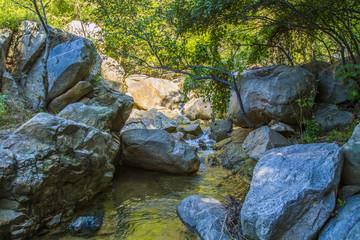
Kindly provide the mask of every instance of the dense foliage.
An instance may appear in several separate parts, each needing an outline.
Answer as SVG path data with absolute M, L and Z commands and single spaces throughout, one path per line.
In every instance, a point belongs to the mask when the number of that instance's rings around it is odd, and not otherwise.
M 44 1 L 44 4 L 48 3 L 46 9 L 48 20 L 51 26 L 57 27 L 62 29 L 65 25 L 73 20 L 91 21 L 91 13 L 94 6 L 91 6 L 87 1 L 81 0 L 53 0 L 51 1 Z M 32 8 L 32 0 L 19 0 L 15 1 L 11 0 L 0 0 L 0 13 L 2 17 L 0 19 L 0 28 L 7 28 L 16 29 L 20 22 L 24 20 L 31 20 L 38 21 L 37 15 L 30 11 L 27 7 Z
M 274 55 L 277 59 L 281 55 L 289 61 L 308 61 L 312 58 L 317 58 L 325 56 L 332 59 L 334 53 L 340 53 L 342 57 L 349 55 L 352 62 L 356 64 L 355 54 L 359 55 L 360 5 L 359 0 L 252 0 L 245 0 L 241 1 L 231 0 L 202 0 L 194 1 L 182 0 L 175 3 L 173 9 L 177 22 L 177 26 L 180 32 L 218 30 L 229 25 L 241 26 L 241 31 L 247 31 L 245 35 L 255 36 L 247 43 L 257 46 L 252 52 L 253 57 L 260 58 L 254 53 L 259 53 L 262 47 L 271 47 Z M 236 39 L 238 44 L 248 44 L 242 39 Z
M 360 59 L 355 56 L 360 55 L 360 0 L 193 0 L 181 0 L 177 1 L 165 0 L 75 0 L 52 0 L 47 8 L 48 21 L 51 25 L 62 28 L 72 20 L 92 21 L 98 23 L 104 30 L 106 42 L 105 52 L 120 62 L 128 74 L 135 72 L 140 72 L 154 75 L 172 72 L 187 75 L 184 87 L 185 91 L 192 91 L 211 100 L 219 117 L 224 113 L 238 72 L 254 64 L 261 66 L 275 64 L 296 64 L 313 60 L 325 60 L 331 62 L 341 59 L 345 65 L 348 63 L 353 64 L 344 67 L 342 76 L 358 80 L 358 66 Z M 11 0 L 0 0 L 2 14 L 4 18 L 0 21 L 0 25 L 14 28 L 19 21 L 26 18 L 35 19 L 34 15 L 17 5 Z M 356 98 L 357 91 L 353 90 L 351 98 Z M 31 0 L 19 0 L 19 2 L 29 4 Z
M 112 0 L 108 1 L 100 0 L 92 0 L 98 7 L 96 15 L 107 32 L 107 51 L 114 57 L 121 60 L 129 73 L 136 67 L 141 69 L 148 68 L 174 71 L 180 73 L 186 73 L 189 77 L 185 84 L 185 90 L 200 89 L 199 93 L 205 94 L 214 104 L 218 114 L 225 111 L 229 95 L 229 84 L 225 84 L 215 80 L 220 79 L 231 83 L 235 73 L 252 64 L 262 65 L 277 64 L 296 64 L 313 60 L 327 60 L 331 62 L 340 59 L 345 63 L 360 64 L 355 55 L 359 55 L 360 7 L 359 0 L 323 0 L 319 1 L 311 0 L 244 0 L 240 1 L 230 0 L 188 0 L 172 1 L 150 0 L 144 1 L 132 0 L 124 1 Z

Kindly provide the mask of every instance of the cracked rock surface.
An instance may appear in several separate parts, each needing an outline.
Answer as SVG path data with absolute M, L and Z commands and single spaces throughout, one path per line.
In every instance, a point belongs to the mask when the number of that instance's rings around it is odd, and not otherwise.
M 53 217 L 60 214 L 63 218 L 77 207 L 82 205 L 110 185 L 113 177 L 114 169 L 113 161 L 117 153 L 116 144 L 113 144 L 111 135 L 84 124 L 43 113 L 39 113 L 9 136 L 0 142 L 0 235 L 0 239 L 9 237 L 15 239 L 27 238 L 47 223 L 51 221 Z

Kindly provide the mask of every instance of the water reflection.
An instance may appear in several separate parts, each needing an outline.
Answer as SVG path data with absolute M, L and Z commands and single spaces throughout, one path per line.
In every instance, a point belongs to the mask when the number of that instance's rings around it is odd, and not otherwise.
M 182 200 L 188 196 L 196 194 L 206 197 L 214 197 L 221 201 L 225 200 L 221 197 L 236 193 L 244 197 L 249 188 L 248 181 L 242 177 L 237 175 L 232 176 L 230 171 L 215 167 L 209 168 L 203 167 L 197 174 L 190 176 L 180 176 L 147 171 L 133 168 L 121 168 L 118 173 L 114 181 L 113 189 L 97 198 L 94 202 L 101 203 L 104 210 L 104 218 L 103 225 L 100 231 L 93 236 L 86 239 L 120 239 L 135 240 L 158 239 L 191 240 L 199 239 L 196 235 L 188 230 L 181 222 L 177 216 L 176 211 L 176 207 Z M 68 234 L 64 236 L 52 237 L 43 237 L 38 239 L 82 239 L 81 237 L 73 236 Z

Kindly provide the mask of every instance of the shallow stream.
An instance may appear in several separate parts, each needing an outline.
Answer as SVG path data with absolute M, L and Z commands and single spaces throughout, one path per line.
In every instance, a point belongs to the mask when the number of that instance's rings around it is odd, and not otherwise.
M 182 176 L 153 172 L 132 168 L 123 168 L 119 169 L 114 180 L 113 188 L 95 199 L 93 206 L 83 210 L 87 215 L 93 211 L 103 214 L 103 224 L 101 229 L 92 237 L 86 237 L 86 239 L 98 239 L 157 240 L 157 239 L 188 240 L 199 239 L 196 235 L 187 229 L 177 216 L 176 211 L 177 205 L 186 197 L 194 194 L 206 197 L 214 197 L 222 202 L 225 200 L 222 196 L 236 195 L 244 197 L 248 190 L 249 184 L 248 180 L 238 175 L 232 175 L 231 171 L 216 167 L 208 168 L 202 164 L 200 170 L 195 175 L 187 176 Z M 69 233 L 56 236 L 46 236 L 36 239 L 59 239 L 63 240 L 74 239 L 84 239 L 85 237 L 70 235 L 72 234 Z M 77 216 L 84 215 L 80 211 Z

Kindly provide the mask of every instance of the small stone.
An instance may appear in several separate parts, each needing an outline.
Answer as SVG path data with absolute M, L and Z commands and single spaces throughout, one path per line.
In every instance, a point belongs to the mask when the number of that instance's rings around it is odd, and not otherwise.
M 101 228 L 102 222 L 103 221 L 102 218 L 94 216 L 82 216 L 84 217 L 79 217 L 72 222 L 68 227 L 69 231 L 74 234 L 81 235 L 89 235 L 93 234 Z
M 269 124 L 270 129 L 274 130 L 283 134 L 294 134 L 295 132 L 295 130 L 290 126 L 284 123 L 278 121 L 272 120 Z
M 191 124 L 189 125 L 184 128 L 184 132 L 188 134 L 191 134 L 197 136 L 199 136 L 204 133 L 203 132 L 199 124 Z

